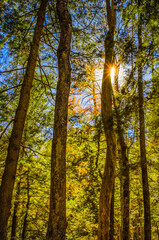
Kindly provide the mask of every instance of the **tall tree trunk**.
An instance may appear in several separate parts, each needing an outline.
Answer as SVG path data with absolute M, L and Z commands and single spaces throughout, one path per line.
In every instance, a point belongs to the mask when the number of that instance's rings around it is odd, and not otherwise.
M 114 179 L 113 193 L 112 191 L 111 205 L 110 220 L 110 227 L 109 240 L 114 240 L 114 202 L 115 188 L 115 181 Z
M 121 124 L 121 119 L 117 108 L 115 105 L 117 120 L 117 130 L 119 141 L 120 146 L 121 150 L 121 163 L 120 163 L 122 178 L 121 182 L 122 182 L 123 197 L 122 198 L 123 202 L 122 221 L 122 239 L 124 240 L 128 240 L 129 238 L 129 165 L 127 153 L 127 147 L 125 143 L 124 135 L 123 130 Z
M 127 153 L 127 148 L 122 135 L 123 140 L 121 145 L 122 159 L 122 167 L 123 185 L 123 215 L 122 217 L 123 221 L 122 238 L 124 240 L 129 240 L 129 169 Z
M 98 240 L 109 240 L 110 222 L 111 199 L 112 195 L 113 188 L 114 182 L 114 178 L 116 159 L 116 140 L 114 131 L 113 126 L 112 103 L 112 89 L 110 73 L 110 66 L 111 68 L 113 63 L 114 47 L 114 34 L 116 22 L 116 13 L 114 3 L 112 0 L 112 5 L 110 5 L 110 1 L 107 0 L 107 17 L 109 29 L 108 33 L 106 34 L 105 45 L 105 60 L 103 77 L 102 84 L 101 109 L 102 111 L 102 118 L 106 137 L 107 147 L 106 161 L 104 171 L 102 182 L 100 195 L 99 210 L 98 233 Z
M 32 86 L 38 53 L 40 41 L 43 25 L 45 18 L 45 13 L 46 7 L 48 0 L 41 1 L 41 4 L 38 13 L 37 23 L 36 24 L 32 43 L 30 53 L 28 58 L 28 62 L 27 67 L 22 86 L 19 103 L 16 111 L 14 123 L 10 139 L 8 148 L 8 152 L 6 160 L 5 168 L 0 189 L 0 240 L 5 240 L 7 235 L 7 226 L 8 220 L 10 213 L 12 196 L 14 185 L 16 175 L 17 165 L 18 160 L 19 156 L 20 147 L 24 126 L 30 98 L 30 93 Z
M 120 204 L 121 208 L 121 223 L 120 234 L 120 238 L 118 239 L 122 240 L 123 238 L 123 218 L 124 206 L 123 201 L 124 203 L 123 197 L 124 193 L 123 195 L 123 182 L 122 167 L 122 161 L 123 160 L 119 159 L 120 176 L 120 202 L 121 206 Z
M 146 155 L 145 136 L 145 122 L 144 118 L 143 99 L 143 85 L 142 66 L 142 17 L 140 11 L 141 11 L 140 7 L 142 2 L 140 1 L 142 0 L 138 0 L 139 13 L 138 30 L 138 58 L 139 56 L 138 63 L 138 82 L 139 102 L 139 115 L 140 135 L 140 155 L 142 174 L 143 196 L 144 202 L 144 236 L 145 240 L 151 240 L 151 223 L 150 204 L 149 184 L 148 181 L 147 162 Z
M 30 203 L 30 191 L 29 187 L 30 189 L 29 178 L 29 173 L 27 173 L 27 197 L 26 212 L 24 218 L 23 228 L 22 233 L 22 240 L 25 240 L 26 238 L 26 234 L 27 224 L 27 220 L 28 214 Z
M 122 239 L 125 240 L 129 240 L 129 198 L 130 200 L 129 193 L 129 163 L 128 159 L 127 146 L 125 142 L 124 135 L 124 131 L 122 126 L 122 122 L 119 110 L 117 106 L 119 105 L 114 95 L 114 103 L 116 115 L 117 123 L 117 127 L 118 141 L 120 145 L 121 155 L 121 161 L 119 162 L 121 170 L 121 185 L 123 193 L 122 196 L 122 212 L 121 210 L 122 216 Z M 118 86 L 118 76 L 115 76 L 115 92 L 117 92 L 119 91 Z
M 15 198 L 14 210 L 12 222 L 11 238 L 11 240 L 16 240 L 16 235 L 17 221 L 17 213 L 19 202 L 20 188 L 20 180 L 17 185 L 17 190 Z
M 58 67 L 59 75 L 58 79 L 57 88 L 55 107 L 54 127 L 53 132 L 52 152 L 51 159 L 51 181 L 50 204 L 50 210 L 48 228 L 46 239 L 53 240 L 63 240 L 65 239 L 67 223 L 66 220 L 66 151 L 67 129 L 68 103 L 68 101 L 70 90 L 71 71 L 70 60 L 70 48 L 72 32 L 72 22 L 71 17 L 68 11 L 68 6 L 67 8 L 68 0 L 57 0 L 56 6 L 61 30 L 60 37 L 60 41 L 58 51 Z

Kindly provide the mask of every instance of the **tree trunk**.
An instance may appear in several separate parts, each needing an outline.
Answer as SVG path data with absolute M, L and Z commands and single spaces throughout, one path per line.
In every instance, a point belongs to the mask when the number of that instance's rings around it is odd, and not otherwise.
M 128 240 L 129 238 L 129 165 L 127 153 L 127 147 L 125 143 L 123 130 L 121 125 L 121 121 L 119 113 L 117 108 L 115 105 L 117 120 L 117 130 L 119 141 L 120 146 L 121 150 L 121 164 L 120 162 L 121 172 L 122 176 L 121 177 L 121 181 L 123 194 L 122 201 L 123 199 L 122 205 L 123 203 L 122 220 L 122 239 L 124 240 Z
M 142 174 L 143 196 L 144 202 L 144 236 L 145 240 L 151 240 L 151 222 L 150 207 L 150 203 L 149 186 L 148 179 L 147 164 L 146 155 L 145 136 L 145 125 L 143 103 L 143 87 L 142 68 L 142 19 L 140 11 L 142 10 L 140 8 L 141 4 L 141 0 L 138 0 L 139 13 L 138 32 L 138 58 L 139 56 L 138 63 L 138 82 L 139 102 L 139 114 L 140 134 L 140 155 Z
M 102 111 L 102 117 L 106 138 L 107 146 L 107 150 L 105 167 L 102 182 L 100 195 L 99 210 L 98 233 L 98 240 L 109 240 L 110 222 L 111 199 L 112 195 L 113 188 L 114 182 L 115 167 L 116 159 L 116 140 L 114 131 L 113 126 L 112 103 L 112 90 L 110 74 L 110 66 L 111 68 L 113 63 L 114 45 L 114 32 L 115 28 L 116 12 L 114 8 L 114 1 L 112 2 L 112 6 L 110 6 L 110 0 L 106 1 L 107 5 L 107 15 L 109 30 L 106 35 L 105 44 L 105 60 L 103 77 L 102 84 L 101 109 Z
M 57 0 L 56 6 L 61 30 L 60 37 L 60 41 L 58 51 L 58 66 L 59 74 L 57 86 L 57 91 L 56 95 L 55 108 L 54 127 L 53 132 L 52 153 L 51 158 L 51 175 L 50 210 L 48 228 L 46 239 L 51 240 L 63 240 L 65 239 L 67 223 L 66 220 L 66 151 L 67 129 L 68 103 L 68 101 L 70 90 L 71 68 L 70 63 L 70 48 L 72 32 L 72 22 L 71 17 L 68 11 L 68 6 L 67 8 L 68 0 Z
M 0 240 L 5 240 L 7 235 L 7 226 L 8 220 L 10 213 L 12 196 L 14 185 L 16 175 L 17 165 L 19 155 L 20 147 L 24 126 L 30 98 L 30 93 L 32 86 L 33 79 L 35 70 L 39 47 L 42 30 L 45 17 L 45 13 L 46 7 L 48 0 L 42 1 L 39 9 L 38 14 L 37 22 L 35 28 L 33 40 L 30 52 L 28 59 L 28 63 L 21 90 L 19 103 L 16 111 L 14 123 L 10 139 L 8 148 L 8 152 L 6 160 L 5 168 L 0 189 Z
M 124 142 L 123 143 L 122 147 L 121 145 L 122 159 L 122 166 L 123 184 L 123 202 L 124 200 L 123 207 L 123 217 L 122 215 L 123 221 L 122 238 L 124 240 L 129 240 L 129 170 L 128 159 L 126 150 L 126 146 Z
M 123 190 L 121 201 L 122 199 L 122 212 L 121 210 L 122 218 L 122 239 L 125 240 L 129 240 L 129 198 L 130 200 L 129 194 L 130 196 L 129 189 L 129 163 L 128 159 L 127 146 L 125 142 L 124 136 L 124 132 L 122 126 L 122 122 L 119 110 L 117 106 L 120 104 L 116 103 L 117 101 L 114 95 L 114 103 L 116 115 L 117 123 L 117 128 L 118 140 L 120 145 L 121 155 L 121 161 L 119 162 L 121 175 L 121 182 L 122 192 Z M 118 76 L 116 76 L 115 79 L 115 84 L 116 82 L 115 88 L 115 92 L 117 92 L 119 91 L 118 86 Z
M 29 194 L 30 191 L 29 176 L 27 172 L 27 197 L 26 212 L 24 218 L 23 228 L 22 233 L 22 240 L 25 240 L 26 239 L 26 235 L 27 223 L 28 212 L 30 204 L 30 192 Z
M 115 181 L 114 179 L 113 193 L 112 191 L 111 205 L 110 220 L 110 227 L 109 240 L 114 240 L 114 202 L 115 188 Z
M 11 238 L 11 240 L 16 240 L 16 235 L 17 221 L 17 213 L 19 202 L 20 188 L 20 180 L 17 185 L 17 192 L 15 198 L 14 210 L 12 222 Z

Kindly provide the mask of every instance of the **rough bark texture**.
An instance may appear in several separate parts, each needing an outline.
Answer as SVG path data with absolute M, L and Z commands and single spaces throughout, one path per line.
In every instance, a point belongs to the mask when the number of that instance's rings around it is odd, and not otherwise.
M 139 114 L 140 134 L 140 155 L 142 174 L 143 196 L 144 202 L 144 239 L 147 240 L 151 240 L 151 224 L 150 205 L 150 201 L 149 186 L 148 179 L 147 164 L 146 155 L 145 136 L 145 126 L 143 104 L 143 88 L 142 69 L 142 21 L 140 11 L 142 10 L 139 10 L 139 14 L 138 33 L 138 38 L 139 54 L 138 73 L 138 82 L 139 102 Z M 140 9 L 141 1 L 142 0 L 138 0 L 138 5 Z
M 114 240 L 114 201 L 115 187 L 115 182 L 114 180 L 113 193 L 112 191 L 111 205 L 110 220 L 110 227 L 109 240 Z
M 22 86 L 19 103 L 16 111 L 14 123 L 10 139 L 8 148 L 8 152 L 6 160 L 5 168 L 0 189 L 0 240 L 5 240 L 7 233 L 7 224 L 10 213 L 11 204 L 12 196 L 14 185 L 16 175 L 17 165 L 19 154 L 20 147 L 24 126 L 30 98 L 30 93 L 32 85 L 35 70 L 39 47 L 42 30 L 45 17 L 45 11 L 47 3 L 47 0 L 42 1 L 39 9 L 38 14 L 37 22 L 35 28 L 33 40 L 29 56 L 28 61 L 27 67 Z
M 123 218 L 124 206 L 123 201 L 124 203 L 123 197 L 124 193 L 123 195 L 123 183 L 122 168 L 122 161 L 120 157 L 119 161 L 120 173 L 120 202 L 121 206 L 120 204 L 121 208 L 121 220 L 120 224 L 121 222 L 120 229 L 120 235 L 119 240 L 122 240 L 123 238 Z
M 27 223 L 28 211 L 29 211 L 30 201 L 30 192 L 29 194 L 30 190 L 29 177 L 29 175 L 27 175 L 27 197 L 26 212 L 24 218 L 23 228 L 22 233 L 22 240 L 25 240 L 26 238 Z
M 104 172 L 102 182 L 100 195 L 99 210 L 98 233 L 98 240 L 109 240 L 110 222 L 111 199 L 112 195 L 114 180 L 115 167 L 116 159 L 116 141 L 115 134 L 113 128 L 112 102 L 112 90 L 110 72 L 110 68 L 113 62 L 114 44 L 115 17 L 114 4 L 113 2 L 111 7 L 110 5 L 110 0 L 106 1 L 107 5 L 107 15 L 109 30 L 106 36 L 105 43 L 105 60 L 103 77 L 102 84 L 101 109 L 102 111 L 102 118 L 104 126 L 105 136 L 106 134 L 107 149 L 106 160 Z
M 120 151 L 120 156 L 121 160 L 119 162 L 120 166 L 121 180 L 122 195 L 121 199 L 122 201 L 121 203 L 122 207 L 121 211 L 122 219 L 121 218 L 122 224 L 122 239 L 125 240 L 129 240 L 129 204 L 130 200 L 129 181 L 129 163 L 128 159 L 127 146 L 125 142 L 124 136 L 124 132 L 122 126 L 122 122 L 119 110 L 117 106 L 119 105 L 114 95 L 114 103 L 116 115 L 117 125 L 118 143 L 119 143 Z M 115 92 L 117 92 L 119 91 L 118 84 L 118 76 L 116 76 L 115 79 Z
M 14 210 L 12 222 L 11 238 L 11 240 L 16 240 L 16 235 L 17 221 L 17 213 L 19 202 L 20 188 L 20 180 L 17 185 L 17 192 L 15 198 Z
M 123 225 L 122 232 L 122 239 L 124 240 L 128 240 L 129 238 L 129 169 L 127 153 L 127 148 L 124 140 L 124 136 L 122 132 L 120 131 L 119 126 L 118 126 L 118 130 L 120 135 L 119 134 L 119 139 L 121 150 L 121 155 L 122 159 L 121 161 L 122 169 L 123 185 L 123 206 L 122 223 L 122 227 Z M 117 124 L 118 125 L 118 122 Z
M 53 132 L 52 152 L 51 159 L 51 181 L 50 204 L 50 208 L 49 221 L 47 235 L 46 239 L 53 240 L 64 240 L 65 238 L 67 224 L 66 219 L 66 150 L 67 128 L 68 102 L 70 90 L 71 69 L 70 62 L 70 49 L 72 30 L 72 24 L 71 17 L 68 11 L 68 6 L 67 8 L 68 1 L 64 0 L 57 0 L 56 8 L 60 24 L 61 31 L 60 36 L 60 41 L 58 51 L 58 65 L 59 75 L 58 79 L 57 88 L 55 107 L 54 127 Z
M 122 239 L 125 240 L 129 240 L 129 204 L 130 200 L 129 181 L 129 163 L 127 153 L 127 147 L 125 143 L 124 135 L 122 127 L 121 118 L 118 110 L 116 106 L 115 107 L 116 111 L 117 123 L 117 130 L 118 136 L 121 152 L 121 159 L 120 163 L 121 171 L 121 181 L 123 194 L 122 195 L 122 235 Z

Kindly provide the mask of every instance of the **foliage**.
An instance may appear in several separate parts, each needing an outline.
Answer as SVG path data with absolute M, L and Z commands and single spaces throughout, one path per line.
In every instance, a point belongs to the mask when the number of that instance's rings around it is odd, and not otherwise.
M 101 90 L 100 83 L 95 71 L 99 69 L 103 63 L 104 51 L 104 37 L 107 30 L 104 1 L 91 0 L 89 1 L 71 1 L 69 6 L 73 21 L 73 37 L 71 49 L 72 79 L 69 107 L 67 150 L 67 239 L 96 239 L 98 224 L 98 211 L 100 187 L 106 153 L 106 145 L 100 113 L 100 94 Z M 11 215 L 8 226 L 8 236 L 10 238 L 13 213 L 16 199 L 17 185 L 20 181 L 20 192 L 17 216 L 17 239 L 21 239 L 27 201 L 27 176 L 29 176 L 29 188 L 30 200 L 27 221 L 26 239 L 45 239 L 47 228 L 49 205 L 51 143 L 57 78 L 58 78 L 57 63 L 57 48 L 59 40 L 59 27 L 56 10 L 55 3 L 50 1 L 47 11 L 45 25 L 42 37 L 32 92 L 30 105 L 23 137 L 12 205 Z M 139 137 L 137 83 L 137 64 L 139 60 L 137 49 L 137 15 L 138 11 L 136 1 L 121 1 L 117 8 L 117 26 L 115 38 L 115 61 L 118 68 L 122 65 L 125 69 L 123 73 L 123 83 L 119 88 L 119 92 L 116 96 L 118 103 L 118 107 L 128 151 L 130 175 L 130 234 L 132 239 L 139 239 L 143 234 L 143 204 L 141 174 L 139 155 Z M 23 80 L 26 64 L 36 18 L 38 3 L 29 0 L 21 1 L 4 0 L 0 5 L 1 12 L 0 17 L 1 36 L 0 49 L 2 68 L 0 74 L 1 79 L 0 86 L 0 130 L 2 134 L 0 138 L 0 176 L 2 176 L 5 162 L 7 148 L 15 112 L 18 103 L 21 84 Z M 159 119 L 158 114 L 159 110 L 158 97 L 159 92 L 158 79 L 158 17 L 158 1 L 148 1 L 144 0 L 141 8 L 143 24 L 142 40 L 144 45 L 142 50 L 144 87 L 144 103 L 146 134 L 146 149 L 147 153 L 151 203 L 152 227 L 152 239 L 155 240 L 159 234 L 158 218 L 159 194 L 159 179 L 158 175 L 159 163 L 158 147 L 159 127 Z M 115 216 L 114 220 L 115 234 L 114 239 L 120 239 L 122 222 L 121 217 L 122 208 L 121 203 L 122 194 L 121 187 L 120 151 L 118 151 L 118 159 L 116 171 L 115 190 Z

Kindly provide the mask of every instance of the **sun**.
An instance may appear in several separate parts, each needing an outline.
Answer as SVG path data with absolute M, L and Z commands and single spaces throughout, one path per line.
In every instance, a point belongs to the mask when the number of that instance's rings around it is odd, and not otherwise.
M 96 83 L 97 81 L 100 86 L 102 85 L 103 71 L 103 67 L 95 69 L 95 75 Z M 112 85 L 114 85 L 115 81 L 115 78 L 116 70 L 114 66 L 112 67 L 110 67 L 109 74 L 110 74 L 111 80 Z
M 116 67 L 114 67 L 114 66 L 110 68 L 110 73 L 112 86 L 116 85 L 115 84 L 115 83 L 117 77 L 118 86 L 121 87 L 123 86 L 125 81 L 124 82 L 125 75 L 124 66 L 122 65 L 120 65 L 120 68 L 119 66 L 118 71 Z
M 115 80 L 115 71 L 116 73 L 115 67 L 111 67 L 111 75 L 110 73 L 111 77 L 111 83 L 114 84 Z
M 120 66 L 117 71 L 117 68 L 113 65 L 111 66 L 109 66 L 109 72 L 111 80 L 112 87 L 114 87 L 115 83 L 115 79 L 117 76 L 118 82 L 118 86 L 121 87 L 124 85 L 125 71 L 124 65 L 120 65 Z M 95 78 L 96 82 L 100 89 L 101 89 L 102 84 L 103 72 L 103 67 L 101 64 L 101 66 L 96 68 L 95 71 Z

